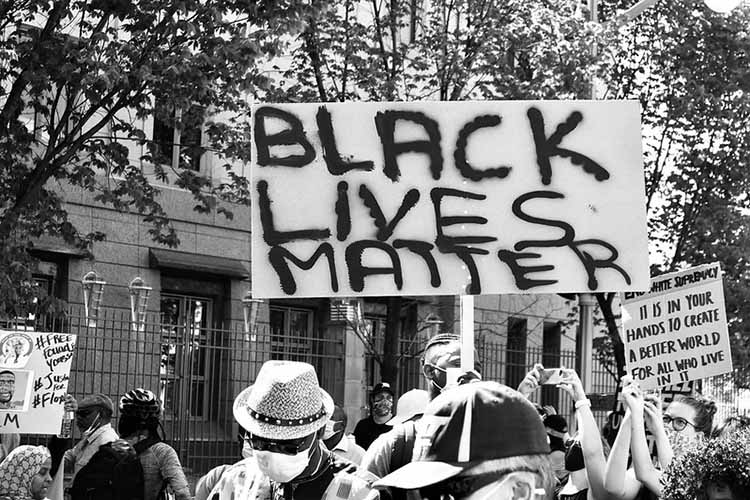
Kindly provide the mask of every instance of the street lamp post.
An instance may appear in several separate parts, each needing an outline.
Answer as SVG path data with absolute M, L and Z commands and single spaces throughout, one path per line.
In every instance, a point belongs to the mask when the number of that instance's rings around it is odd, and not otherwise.
M 242 300 L 243 308 L 244 329 L 245 339 L 247 341 L 257 341 L 257 325 L 259 308 L 263 301 L 262 299 L 253 298 L 251 291 L 247 291 Z
M 152 287 L 146 285 L 144 281 L 139 277 L 135 277 L 131 282 L 128 287 L 130 295 L 131 309 L 131 319 L 134 330 L 139 332 L 145 330 L 145 322 L 148 298 L 152 289 Z
M 96 272 L 92 270 L 84 275 L 81 281 L 83 289 L 85 319 L 87 327 L 96 329 L 104 287 L 106 282 L 99 277 Z

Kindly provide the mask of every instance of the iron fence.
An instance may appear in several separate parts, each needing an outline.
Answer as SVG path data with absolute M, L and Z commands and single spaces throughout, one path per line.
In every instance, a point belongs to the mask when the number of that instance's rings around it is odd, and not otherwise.
M 748 380 L 743 370 L 736 370 L 732 373 L 709 378 L 703 380 L 701 386 L 701 392 L 715 401 L 717 408 L 717 412 L 714 418 L 715 425 L 719 424 L 729 417 L 740 415 L 750 416 L 750 380 Z
M 322 386 L 332 385 L 343 370 L 343 336 L 331 338 L 316 338 L 272 335 L 267 324 L 259 324 L 255 335 L 251 337 L 244 332 L 240 322 L 225 329 L 188 327 L 184 325 L 160 322 L 158 315 L 149 315 L 142 327 L 132 324 L 129 311 L 103 309 L 95 327 L 90 327 L 81 310 L 74 310 L 64 318 L 50 319 L 43 318 L 36 322 L 35 330 L 66 332 L 77 335 L 77 346 L 72 360 L 69 392 L 78 398 L 95 393 L 105 393 L 116 403 L 124 393 L 137 387 L 147 388 L 157 394 L 164 404 L 163 426 L 166 439 L 176 450 L 186 471 L 200 474 L 217 465 L 236 462 L 240 457 L 239 430 L 232 414 L 232 404 L 237 394 L 253 382 L 261 365 L 270 358 L 302 361 L 312 364 L 318 372 Z M 26 438 L 30 442 L 40 442 L 41 438 Z M 113 427 L 117 427 L 116 412 Z
M 576 351 L 565 350 L 553 352 L 540 348 L 509 349 L 506 340 L 500 337 L 483 336 L 475 339 L 477 362 L 484 380 L 496 381 L 515 388 L 537 362 L 549 367 L 561 367 L 574 368 L 576 364 Z M 396 384 L 397 394 L 401 394 L 413 388 L 427 389 L 427 382 L 421 372 L 421 357 L 429 336 L 426 332 L 412 338 L 400 340 L 400 357 L 398 361 L 399 372 Z M 573 403 L 567 393 L 555 387 L 549 386 L 533 393 L 529 399 L 543 406 L 551 405 L 571 423 L 574 413 Z M 615 395 L 618 383 L 609 371 L 595 360 L 592 376 L 592 393 Z M 376 353 L 381 352 L 384 340 L 382 336 L 371 340 L 372 349 L 367 354 L 367 383 L 370 388 L 381 380 L 379 358 Z M 599 423 L 603 426 L 607 413 L 613 408 L 595 408 L 594 413 Z

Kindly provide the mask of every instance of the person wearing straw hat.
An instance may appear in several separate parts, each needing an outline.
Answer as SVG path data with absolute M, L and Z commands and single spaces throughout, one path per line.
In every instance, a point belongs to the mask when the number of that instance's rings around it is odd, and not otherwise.
M 321 441 L 326 424 L 333 412 L 334 402 L 325 390 L 319 387 L 316 373 L 313 367 L 307 363 L 271 360 L 263 364 L 257 375 L 255 383 L 242 391 L 234 400 L 233 415 L 252 450 L 252 455 L 226 470 L 207 498 L 213 500 L 354 500 L 363 498 L 371 491 L 365 479 L 353 476 L 357 466 L 330 452 Z
M 420 497 L 427 500 L 459 499 L 464 500 L 518 500 L 551 500 L 555 482 L 548 458 L 549 448 L 543 424 L 534 406 L 520 393 L 499 383 L 485 381 L 461 385 L 443 393 L 429 404 L 420 422 L 413 461 L 374 483 L 375 488 L 387 487 L 419 491 Z

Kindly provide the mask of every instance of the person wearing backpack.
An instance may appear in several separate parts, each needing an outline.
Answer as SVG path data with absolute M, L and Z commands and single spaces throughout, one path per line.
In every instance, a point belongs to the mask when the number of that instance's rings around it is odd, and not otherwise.
M 76 414 L 76 425 L 82 433 L 82 438 L 75 446 L 64 453 L 64 472 L 72 472 L 74 480 L 82 468 L 86 466 L 102 445 L 113 442 L 119 438 L 111 424 L 111 419 L 114 412 L 114 406 L 110 398 L 104 394 L 94 394 L 84 398 L 78 403 L 72 395 L 66 395 L 65 404 L 66 409 L 70 408 Z
M 176 500 L 189 500 L 191 497 L 188 484 L 178 456 L 174 449 L 164 441 L 159 431 L 162 408 L 161 404 L 152 391 L 140 387 L 128 392 L 120 399 L 119 406 L 120 415 L 118 423 L 118 431 L 122 439 L 134 449 L 142 467 L 143 485 L 143 500 L 163 500 L 167 498 L 167 488 L 169 487 Z
M 88 462 L 76 475 L 69 491 L 71 500 L 144 500 L 144 488 L 143 469 L 135 450 L 124 439 L 101 445 Z

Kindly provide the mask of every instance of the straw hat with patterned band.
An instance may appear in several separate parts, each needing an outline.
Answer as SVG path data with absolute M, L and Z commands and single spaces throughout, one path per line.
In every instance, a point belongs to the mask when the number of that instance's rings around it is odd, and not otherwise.
M 310 364 L 298 362 L 273 360 L 265 362 L 257 374 L 255 383 L 244 390 L 236 397 L 233 407 L 234 418 L 242 427 L 254 435 L 268 439 L 287 440 L 308 436 L 324 426 L 333 413 L 334 403 L 329 394 L 319 387 L 315 370 Z

